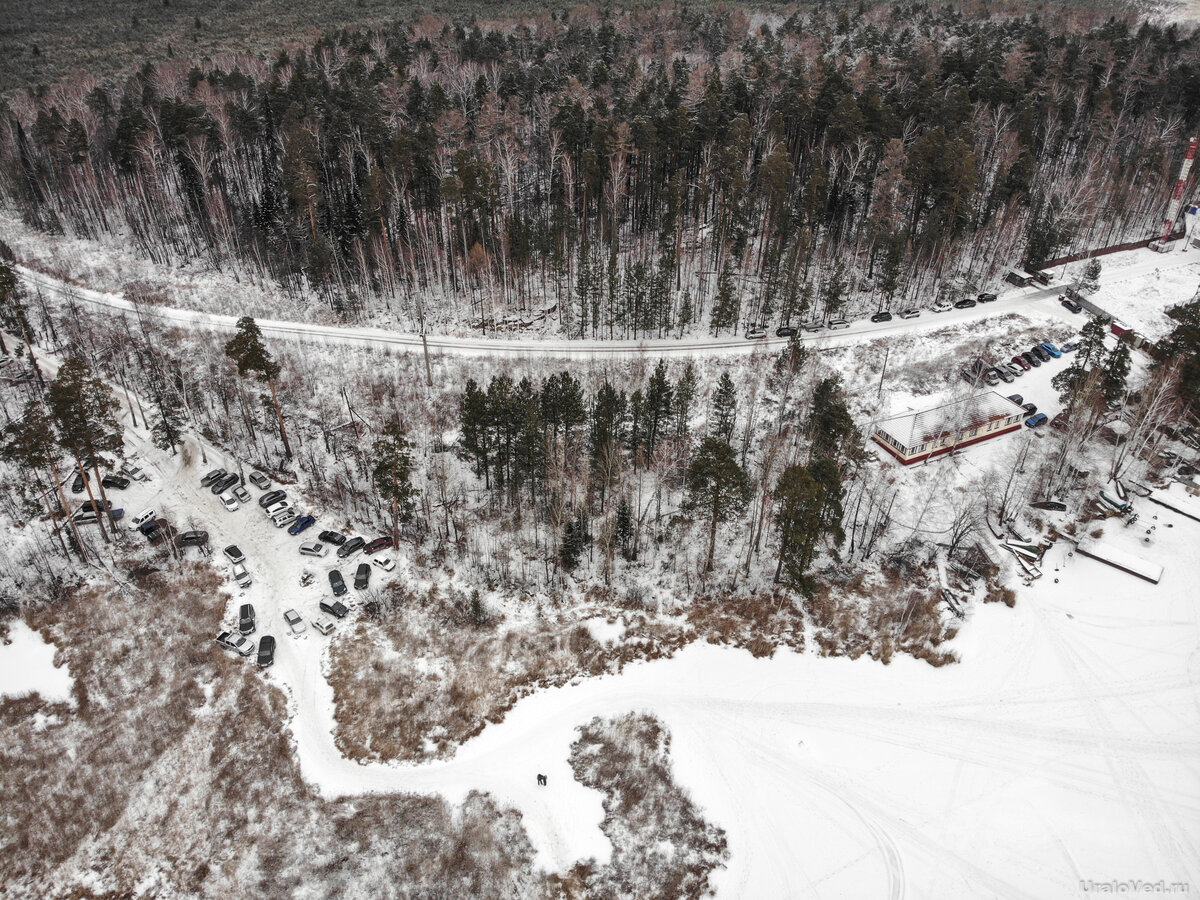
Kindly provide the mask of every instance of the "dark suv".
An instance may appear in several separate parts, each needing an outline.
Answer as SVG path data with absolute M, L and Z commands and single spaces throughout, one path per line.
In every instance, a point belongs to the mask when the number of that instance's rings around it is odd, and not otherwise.
M 363 551 L 366 554 L 372 554 L 384 549 L 392 548 L 393 544 L 392 538 L 388 536 L 382 536 L 371 541 L 364 546 Z
M 344 618 L 349 612 L 348 608 L 340 602 L 335 600 L 323 600 L 319 602 L 320 610 L 338 618 Z
M 339 533 L 327 530 L 318 533 L 318 538 L 321 542 L 339 546 L 346 542 L 346 537 Z
M 215 469 L 203 476 L 200 481 L 201 486 L 208 487 L 225 477 L 227 473 L 224 469 Z
M 182 533 L 177 537 L 176 542 L 178 547 L 197 546 L 197 547 L 207 545 L 209 536 L 207 532 L 202 530 L 195 530 Z
M 996 301 L 998 298 L 997 294 L 990 292 L 982 292 L 984 293 L 979 293 L 976 299 L 980 303 L 987 303 Z
M 240 483 L 240 478 L 237 474 L 231 473 L 219 479 L 212 483 L 211 488 L 212 494 L 217 495 L 221 494 Z
M 274 637 L 269 635 L 264 635 L 259 642 L 257 660 L 257 664 L 261 667 L 266 667 L 273 664 L 276 643 Z
M 277 502 L 286 498 L 286 492 L 282 490 L 274 490 L 262 495 L 258 500 L 260 507 L 265 508 Z
M 252 604 L 247 603 L 241 605 L 239 613 L 239 630 L 244 636 L 254 632 L 256 625 L 255 611 Z
M 346 558 L 363 548 L 366 542 L 362 537 L 358 536 L 348 539 L 338 550 L 336 555 L 340 558 Z
M 366 563 L 361 563 L 357 568 L 354 583 L 355 590 L 363 590 L 368 587 L 371 573 L 370 565 Z
M 345 594 L 347 590 L 346 586 L 340 571 L 336 570 L 331 570 L 328 575 L 329 581 L 335 597 Z

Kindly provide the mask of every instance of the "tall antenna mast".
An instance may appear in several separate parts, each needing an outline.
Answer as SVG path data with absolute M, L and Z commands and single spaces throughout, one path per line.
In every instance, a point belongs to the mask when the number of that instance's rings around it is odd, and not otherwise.
M 1170 248 L 1168 243 L 1175 221 L 1178 217 L 1183 203 L 1183 193 L 1200 141 L 1197 137 L 1192 137 L 1189 142 L 1188 149 L 1180 168 L 1179 175 L 1174 187 L 1160 238 L 1155 244 L 1151 244 L 1151 248 L 1163 253 Z

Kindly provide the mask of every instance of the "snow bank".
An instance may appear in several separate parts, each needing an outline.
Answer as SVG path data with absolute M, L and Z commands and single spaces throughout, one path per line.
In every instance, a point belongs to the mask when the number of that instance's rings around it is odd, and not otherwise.
M 22 620 L 15 620 L 10 623 L 7 644 L 0 644 L 0 695 L 11 697 L 22 697 L 37 693 L 48 702 L 70 702 L 73 680 L 67 668 L 54 666 L 56 648 L 53 644 L 47 643 Z
M 616 641 L 624 636 L 626 628 L 622 621 L 609 622 L 603 617 L 596 617 L 585 620 L 582 624 L 588 629 L 591 636 L 597 643 L 606 644 Z

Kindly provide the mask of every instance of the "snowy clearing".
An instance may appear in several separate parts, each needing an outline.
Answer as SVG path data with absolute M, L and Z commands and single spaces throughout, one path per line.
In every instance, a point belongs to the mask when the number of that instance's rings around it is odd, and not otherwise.
M 7 642 L 0 642 L 0 696 L 21 697 L 37 693 L 47 702 L 71 702 L 72 678 L 67 668 L 54 666 L 56 648 L 53 644 L 45 642 L 41 635 L 31 629 L 23 620 L 13 619 L 8 624 Z

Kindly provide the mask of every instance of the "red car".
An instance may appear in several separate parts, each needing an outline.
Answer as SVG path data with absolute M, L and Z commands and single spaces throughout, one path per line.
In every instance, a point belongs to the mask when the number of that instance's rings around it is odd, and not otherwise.
M 1012 357 L 1012 362 L 1019 366 L 1024 370 L 1030 370 L 1032 367 L 1028 360 L 1020 355 Z
M 390 548 L 394 545 L 391 536 L 384 536 L 375 539 L 366 544 L 363 549 L 364 554 L 372 554 L 384 549 Z

